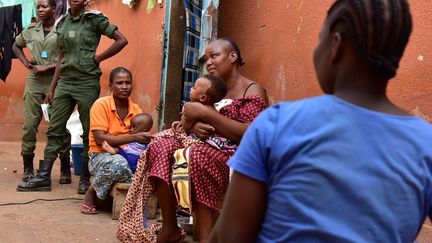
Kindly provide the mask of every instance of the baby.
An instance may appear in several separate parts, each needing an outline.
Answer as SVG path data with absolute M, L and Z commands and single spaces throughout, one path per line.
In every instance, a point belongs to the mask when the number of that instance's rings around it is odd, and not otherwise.
M 195 83 L 190 92 L 190 98 L 191 102 L 199 102 L 205 105 L 213 107 L 219 111 L 220 109 L 218 105 L 221 101 L 226 95 L 227 91 L 226 83 L 221 79 L 215 76 L 206 74 L 202 77 L 197 79 Z M 182 142 L 183 147 L 189 147 L 192 143 L 204 142 L 193 134 L 188 136 L 185 132 L 185 130 L 189 130 L 194 125 L 185 120 L 183 115 L 181 121 L 177 121 L 172 124 L 172 128 L 176 131 L 177 138 L 179 138 Z M 237 145 L 230 142 L 229 140 L 217 135 L 213 135 L 204 141 L 205 142 L 221 150 L 236 150 Z
M 102 147 L 105 151 L 113 155 L 115 154 L 119 154 L 126 158 L 131 169 L 134 173 L 136 170 L 137 162 L 142 153 L 146 148 L 148 144 L 142 144 L 135 142 L 123 145 L 119 147 L 114 148 L 104 141 Z M 131 121 L 131 127 L 130 132 L 132 133 L 145 132 L 149 132 L 153 125 L 153 119 L 149 114 L 145 113 L 141 113 L 134 116 Z

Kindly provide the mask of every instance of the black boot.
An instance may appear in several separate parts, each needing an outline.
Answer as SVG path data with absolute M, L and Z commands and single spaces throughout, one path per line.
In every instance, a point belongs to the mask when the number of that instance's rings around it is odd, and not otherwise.
M 31 179 L 34 175 L 34 171 L 33 164 L 34 154 L 23 154 L 22 156 L 23 158 L 23 160 L 24 170 L 22 179 L 24 183 Z
M 61 162 L 60 177 L 59 183 L 62 184 L 71 184 L 71 175 L 70 162 L 70 158 L 69 156 L 65 156 L 60 158 Z
M 82 162 L 82 167 L 80 179 L 78 189 L 78 194 L 86 194 L 87 191 L 90 185 L 90 174 L 88 168 L 88 156 L 84 156 Z
M 39 169 L 37 175 L 31 178 L 28 182 L 20 183 L 17 188 L 17 191 L 51 191 L 51 181 L 50 176 L 54 161 L 52 160 L 44 159 L 46 160 L 40 160 L 39 163 Z

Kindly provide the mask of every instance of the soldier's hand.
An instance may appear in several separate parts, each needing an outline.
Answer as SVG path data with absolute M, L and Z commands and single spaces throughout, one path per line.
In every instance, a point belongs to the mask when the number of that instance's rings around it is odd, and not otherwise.
M 28 69 L 32 69 L 33 67 L 33 66 L 30 62 L 26 62 L 28 63 L 24 66 Z
M 43 73 L 47 71 L 47 69 L 46 65 L 33 65 L 32 68 L 34 74 L 37 75 Z
M 53 91 L 49 89 L 47 92 L 46 97 L 44 101 L 45 104 L 49 104 L 53 98 Z

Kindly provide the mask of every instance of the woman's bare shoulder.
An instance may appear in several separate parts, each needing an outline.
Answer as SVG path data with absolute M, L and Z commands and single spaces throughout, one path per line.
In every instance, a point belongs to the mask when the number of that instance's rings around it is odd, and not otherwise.
M 268 106 L 268 98 L 266 90 L 258 83 L 254 81 L 248 79 L 246 84 L 245 87 L 243 97 L 250 96 L 258 95 L 259 96 L 265 100 Z

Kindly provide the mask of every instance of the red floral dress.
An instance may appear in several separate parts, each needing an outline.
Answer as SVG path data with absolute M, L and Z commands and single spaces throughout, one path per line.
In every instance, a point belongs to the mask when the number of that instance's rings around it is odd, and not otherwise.
M 149 144 L 146 151 L 141 157 L 124 205 L 121 212 L 117 234 L 117 238 L 124 242 L 151 242 L 155 239 L 153 234 L 143 227 L 143 210 L 153 189 L 152 181 L 148 178 L 156 177 L 161 179 L 171 186 L 172 167 L 174 160 L 174 152 L 178 149 L 183 148 L 181 141 L 174 136 L 170 137 L 166 133 L 175 132 L 171 130 L 166 130 L 164 136 L 157 138 Z M 218 209 L 218 201 L 224 194 L 228 186 L 229 180 L 229 168 L 226 163 L 232 154 L 228 154 L 205 143 L 195 143 L 190 146 L 190 157 L 189 166 L 191 185 L 191 197 L 203 204 L 213 209 Z M 225 117 L 245 123 L 251 123 L 259 113 L 266 108 L 266 102 L 259 96 L 248 96 L 236 100 L 222 108 L 219 112 Z

